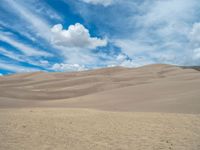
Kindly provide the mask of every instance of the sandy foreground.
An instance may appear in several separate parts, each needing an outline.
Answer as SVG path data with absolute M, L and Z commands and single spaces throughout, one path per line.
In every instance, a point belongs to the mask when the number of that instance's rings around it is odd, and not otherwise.
M 184 69 L 180 67 L 167 65 L 150 65 L 139 68 L 131 69 L 119 67 L 72 73 L 49 73 L 41 72 L 13 75 L 0 77 L 0 150 L 90 150 L 163 150 L 200 150 L 200 72 L 194 69 Z
M 5 150 L 63 150 L 69 149 L 70 150 L 103 150 L 107 149 L 112 150 L 159 150 L 163 149 L 168 150 L 200 150 L 200 115 L 182 114 L 155 113 L 119 112 L 111 112 L 82 109 L 72 109 L 52 108 L 48 109 L 38 108 L 29 109 L 0 109 L 0 149 Z

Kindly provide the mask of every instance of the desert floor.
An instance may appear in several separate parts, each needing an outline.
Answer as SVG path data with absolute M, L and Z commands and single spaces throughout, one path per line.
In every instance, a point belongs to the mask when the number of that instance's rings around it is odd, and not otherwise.
M 112 150 L 159 150 L 163 149 L 170 150 L 200 150 L 200 115 L 184 114 L 154 113 L 120 112 L 111 112 L 82 109 L 71 109 L 53 108 L 47 109 L 37 108 L 29 109 L 0 109 L 0 149 L 5 150 L 56 150 L 103 150 L 107 149 Z
M 19 74 L 0 77 L 0 150 L 102 150 L 163 150 L 200 150 L 200 72 L 193 69 L 184 69 L 180 67 L 167 65 L 151 65 L 135 69 L 119 68 L 113 68 L 103 69 L 73 73 L 45 73 L 41 72 L 24 74 Z

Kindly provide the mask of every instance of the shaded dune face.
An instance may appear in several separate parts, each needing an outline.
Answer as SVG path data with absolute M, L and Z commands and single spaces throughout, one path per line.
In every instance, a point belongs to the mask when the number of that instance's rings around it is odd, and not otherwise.
M 134 111 L 155 111 L 178 112 L 196 113 L 200 112 L 200 72 L 194 69 L 185 69 L 180 67 L 168 65 L 149 65 L 143 67 L 132 69 L 118 67 L 71 73 L 52 73 L 40 72 L 23 74 L 19 74 L 1 77 L 0 80 L 0 107 L 42 107 L 46 106 L 51 107 L 70 107 L 103 109 L 107 110 Z
M 3 78 L 0 82 L 1 97 L 13 98 L 17 99 L 36 100 L 51 100 L 68 98 L 80 96 L 106 90 L 106 89 L 118 87 L 121 85 L 116 83 L 116 81 L 112 81 L 112 76 L 116 73 L 121 72 L 128 69 L 120 68 L 110 68 L 108 69 L 102 69 L 94 71 L 90 71 L 74 73 L 49 73 L 41 72 L 26 74 L 20 74 L 8 76 Z

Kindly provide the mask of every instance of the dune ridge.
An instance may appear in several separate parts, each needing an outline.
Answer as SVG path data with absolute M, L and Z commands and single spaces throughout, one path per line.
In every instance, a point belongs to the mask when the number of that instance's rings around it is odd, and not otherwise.
M 0 79 L 0 108 L 19 107 L 59 107 L 82 108 L 89 108 L 118 111 L 153 111 L 158 112 L 163 111 L 163 112 L 196 113 L 200 113 L 200 104 L 199 100 L 200 94 L 200 72 L 194 69 L 185 69 L 181 67 L 169 65 L 150 65 L 132 69 L 128 68 L 117 67 L 100 69 L 89 71 L 66 73 L 54 73 L 40 72 L 20 74 L 5 76 Z

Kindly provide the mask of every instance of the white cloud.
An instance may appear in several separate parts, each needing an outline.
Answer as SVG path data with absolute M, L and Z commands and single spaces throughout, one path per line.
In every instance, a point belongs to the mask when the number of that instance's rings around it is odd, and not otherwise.
M 191 27 L 191 23 L 196 19 L 197 15 L 195 14 L 198 7 L 199 1 L 195 0 L 187 1 L 189 0 L 177 0 L 155 1 L 147 1 L 149 0 L 143 2 L 134 9 L 139 13 L 135 13 L 129 16 L 129 25 L 137 28 L 129 31 L 130 36 L 124 37 L 124 39 L 120 38 L 114 41 L 116 45 L 122 48 L 122 52 L 126 53 L 130 57 L 135 61 L 134 57 L 138 57 L 137 53 L 138 54 L 146 58 L 146 62 L 160 63 L 183 64 L 187 63 L 192 64 L 192 53 L 191 49 L 194 49 L 194 47 L 200 47 L 200 30 L 200 23 L 195 23 L 192 30 L 190 34 Z M 190 43 L 188 40 L 188 34 L 192 40 L 197 42 L 195 43 Z
M 5 56 L 11 59 L 19 62 L 23 62 L 31 64 L 36 66 L 45 67 L 47 69 L 48 66 L 49 68 L 49 62 L 47 60 L 43 60 L 43 59 L 35 61 L 34 58 L 32 58 L 19 54 L 18 54 L 14 52 L 9 50 L 2 47 L 0 47 L 0 53 Z
M 149 64 L 153 64 L 156 63 L 152 61 L 142 57 L 134 57 L 134 59 L 130 59 L 126 54 L 122 53 L 119 54 L 111 60 L 106 62 L 108 67 L 111 67 L 118 66 L 130 68 L 134 67 L 138 67 Z
M 52 41 L 55 45 L 67 47 L 72 47 L 83 48 L 94 49 L 97 47 L 101 46 L 105 46 L 107 45 L 107 41 L 105 39 L 101 39 L 96 37 L 91 37 L 90 33 L 89 33 L 88 29 L 87 29 L 82 25 L 79 23 L 74 24 L 76 25 L 70 25 L 67 30 L 63 29 L 63 26 L 60 24 L 54 25 L 51 30 L 54 35 L 53 36 Z
M 3 36 L 3 32 L 0 32 L 1 33 L 0 36 L 0 40 L 5 42 L 11 45 L 11 46 L 15 47 L 23 53 L 28 56 L 47 56 L 45 57 L 53 56 L 49 53 L 41 50 L 39 50 L 36 48 L 32 48 L 31 46 L 27 45 L 24 44 L 8 36 L 4 35 Z
M 20 73 L 21 72 L 32 72 L 39 71 L 39 70 L 35 68 L 25 67 L 10 63 L 0 61 L 0 69 L 3 69 L 11 71 Z
M 193 56 L 194 60 L 199 60 L 200 58 L 200 48 L 197 48 L 193 50 Z
M 3 5 L 6 7 L 8 6 L 12 9 L 8 9 L 7 11 L 10 11 L 20 18 L 21 18 L 20 23 L 22 22 L 24 23 L 20 24 L 19 28 L 23 31 L 23 29 L 26 29 L 29 33 L 31 29 L 31 34 L 35 34 L 36 37 L 41 37 L 46 40 L 49 40 L 50 34 L 50 26 L 47 20 L 43 17 L 43 18 L 38 15 L 34 12 L 33 13 L 32 7 L 33 9 L 34 5 L 30 5 L 30 7 L 27 2 L 25 3 L 23 3 L 23 1 L 10 0 L 8 1 L 3 1 L 2 4 Z M 23 19 L 24 21 L 24 22 L 22 21 Z M 23 26 L 23 28 L 20 27 Z M 16 31 L 16 28 L 15 29 Z
M 31 33 L 26 29 L 28 29 L 28 25 L 27 27 L 23 27 L 21 23 L 21 25 L 15 23 L 11 25 L 13 26 L 10 26 L 11 23 L 5 22 L 4 20 L 0 20 L 0 26 L 2 26 L 2 29 L 6 28 L 10 28 L 11 29 L 17 33 L 25 37 L 30 40 L 36 42 L 34 41 L 38 41 L 37 40 L 32 33 Z
M 112 4 L 113 2 L 113 0 L 81 0 L 87 3 L 89 3 L 95 5 L 99 5 L 108 6 Z
M 119 66 L 126 67 L 137 67 L 137 63 L 136 65 L 135 62 L 131 61 L 133 60 L 128 59 L 126 55 L 124 54 L 119 54 L 116 58 L 116 60 Z
M 198 22 L 199 23 L 194 23 L 192 29 L 190 33 L 190 37 L 193 42 L 198 42 L 200 45 L 200 23 Z
M 25 33 L 29 33 L 36 38 L 36 42 L 40 42 L 39 44 L 42 45 L 41 39 L 42 38 L 49 42 L 48 48 L 56 49 L 58 53 L 61 53 L 63 61 L 64 64 L 85 64 L 96 63 L 97 58 L 93 56 L 90 50 L 91 49 L 101 46 L 107 46 L 107 40 L 96 37 L 92 37 L 87 29 L 83 25 L 79 24 L 71 25 L 67 30 L 62 29 L 57 31 L 51 32 L 53 29 L 48 21 L 49 16 L 44 15 L 53 15 L 49 18 L 54 18 L 58 20 L 59 18 L 58 14 L 48 10 L 44 10 L 42 5 L 38 4 L 32 6 L 31 3 L 35 3 L 35 0 L 30 2 L 20 1 L 19 2 L 15 0 L 7 1 L 6 0 L 1 3 L 5 8 L 9 5 L 12 9 L 9 9 L 10 12 L 20 19 L 20 25 L 16 26 L 15 20 L 12 21 L 14 26 L 13 29 L 18 31 L 21 33 L 25 31 Z M 27 56 L 32 56 L 40 55 L 40 53 L 36 53 L 30 49 L 27 50 L 26 48 L 29 47 L 35 50 L 36 49 L 26 44 L 21 45 L 20 41 L 18 41 L 13 38 L 11 38 L 12 41 L 6 39 L 7 42 L 20 50 Z M 34 65 L 45 67 L 50 67 L 50 64 L 44 62 L 39 60 L 35 61 L 29 60 L 28 62 Z M 21 59 L 15 57 L 15 61 L 17 58 L 20 62 Z M 66 37 L 66 33 L 68 33 L 69 37 Z M 14 59 L 14 56 L 8 55 Z M 9 23 L 8 21 L 2 21 Z M 46 56 L 44 53 L 42 56 Z M 39 8 L 39 10 L 35 8 Z M 48 12 L 47 14 L 44 12 Z
M 49 61 L 45 60 L 40 60 L 39 63 L 41 66 L 45 67 L 49 66 Z
M 192 48 L 190 48 L 194 50 L 191 52 L 192 54 L 191 53 L 193 60 L 197 63 L 195 64 L 199 64 L 200 62 L 200 22 L 197 22 L 193 24 L 190 34 L 189 33 L 190 44 Z
M 127 60 L 127 56 L 123 54 L 119 54 L 116 58 L 116 59 L 118 62 L 122 62 L 126 60 Z
M 195 5 L 199 3 L 196 3 L 196 0 L 190 0 L 192 1 L 184 0 L 168 0 L 164 1 L 154 1 L 152 2 L 148 1 L 146 2 L 152 5 L 143 5 L 142 9 L 143 8 L 146 8 L 144 15 L 138 17 L 142 17 L 138 19 L 144 19 L 142 20 L 136 20 L 141 23 L 145 26 L 150 26 L 154 25 L 154 26 L 159 24 L 160 23 L 174 23 L 174 22 L 186 20 L 191 19 L 194 17 L 189 15 L 192 13 L 193 13 Z
M 133 40 L 127 39 L 115 39 L 112 41 L 116 44 L 115 45 L 120 47 L 124 53 L 128 55 L 128 56 L 132 58 L 138 53 L 145 53 L 152 52 L 157 48 L 153 45 L 149 45 L 146 43 L 142 41 Z
M 62 16 L 59 16 L 61 15 L 57 13 L 55 9 L 54 9 L 50 6 L 44 1 L 38 0 L 40 1 L 36 0 L 32 0 L 28 1 L 24 1 L 26 2 L 25 5 L 27 7 L 36 13 L 40 16 L 43 16 L 41 15 L 45 16 L 46 20 L 47 18 L 56 20 L 61 21 L 62 21 Z
M 22 56 L 7 50 L 5 48 L 1 47 L 0 48 L 0 52 L 1 54 L 14 60 L 21 61 L 23 59 Z
M 68 71 L 80 71 L 87 70 L 85 66 L 84 65 L 76 64 L 69 64 L 61 63 L 57 63 L 53 65 L 51 69 L 55 71 L 63 71 L 61 72 Z
M 144 38 L 150 41 L 151 40 L 153 39 L 159 41 L 156 39 L 159 39 L 163 41 L 155 44 L 164 44 L 164 42 L 183 42 L 180 40 L 186 40 L 190 31 L 191 26 L 191 22 L 193 22 L 197 17 L 195 13 L 197 13 L 194 11 L 198 10 L 198 6 L 199 2 L 198 0 L 190 0 L 192 1 L 184 0 L 178 0 L 154 1 L 150 1 L 146 0 L 139 8 L 141 14 L 133 16 L 131 20 L 130 18 L 130 23 L 135 25 L 140 29 L 137 35 L 139 38 L 144 39 Z

